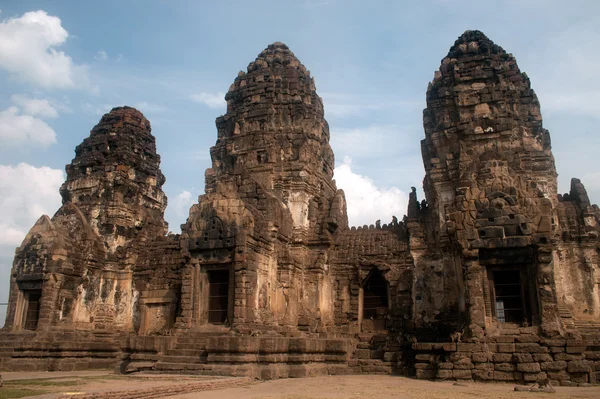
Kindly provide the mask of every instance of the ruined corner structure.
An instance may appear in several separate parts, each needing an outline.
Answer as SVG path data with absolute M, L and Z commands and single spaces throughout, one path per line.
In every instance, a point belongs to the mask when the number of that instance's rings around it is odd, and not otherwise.
M 42 216 L 17 250 L 11 275 L 9 307 L 5 326 L 0 338 L 0 366 L 6 370 L 32 369 L 61 370 L 114 367 L 129 372 L 138 370 L 276 378 L 345 373 L 399 373 L 421 377 L 527 382 L 547 379 L 556 384 L 596 383 L 600 375 L 600 210 L 592 205 L 580 180 L 572 179 L 570 194 L 559 195 L 548 130 L 543 129 L 539 103 L 527 76 L 519 70 L 514 58 L 478 31 L 467 31 L 454 43 L 427 90 L 422 147 L 426 200 L 419 202 L 413 188 L 404 220 L 356 228 L 348 226 L 345 198 L 333 179 L 334 158 L 321 102 L 309 73 L 284 43 L 271 44 L 235 80 L 226 96 L 228 112 L 216 120 L 218 139 L 211 151 L 212 167 L 206 170 L 206 191 L 192 208 L 180 235 L 166 235 L 164 181 L 149 122 L 132 107 L 115 108 L 105 116 L 77 149 L 61 190 L 63 205 L 53 217 Z

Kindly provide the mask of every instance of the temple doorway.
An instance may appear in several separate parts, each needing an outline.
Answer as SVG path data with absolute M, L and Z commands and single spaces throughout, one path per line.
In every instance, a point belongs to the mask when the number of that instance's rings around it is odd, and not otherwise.
M 385 329 L 385 319 L 389 312 L 389 296 L 388 283 L 379 270 L 373 269 L 363 283 L 362 288 L 362 327 L 363 331 L 374 330 L 381 330 Z
M 208 272 L 209 293 L 208 310 L 208 322 L 211 324 L 226 324 L 228 321 L 229 297 L 229 270 L 213 270 Z
M 40 307 L 41 290 L 33 290 L 25 292 L 26 309 L 23 328 L 29 330 L 36 330 L 38 324 Z

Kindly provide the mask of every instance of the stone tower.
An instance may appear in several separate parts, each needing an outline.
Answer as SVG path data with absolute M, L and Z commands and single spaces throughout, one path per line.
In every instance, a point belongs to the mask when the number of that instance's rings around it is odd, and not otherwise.
M 479 31 L 466 31 L 452 46 L 427 90 L 427 107 L 424 111 L 425 138 L 422 142 L 423 160 L 426 172 L 424 187 L 427 198 L 431 237 L 440 243 L 447 259 L 446 268 L 458 270 L 456 291 L 461 302 L 466 294 L 470 323 L 479 328 L 489 327 L 500 313 L 524 323 L 541 323 L 540 309 L 549 328 L 557 329 L 555 299 L 552 293 L 553 280 L 549 253 L 553 230 L 553 208 L 557 203 L 557 176 L 551 151 L 549 133 L 543 128 L 539 103 L 526 74 L 520 71 L 514 57 L 495 44 Z M 515 311 L 496 309 L 502 301 L 494 301 L 494 281 L 504 279 L 525 283 L 523 306 L 514 304 Z
M 11 289 L 7 323 L 31 329 L 33 323 L 43 329 L 54 325 L 83 326 L 87 329 L 107 329 L 132 330 L 135 296 L 132 286 L 132 275 L 135 263 L 145 242 L 164 235 L 167 227 L 163 215 L 166 204 L 166 197 L 161 188 L 165 180 L 159 168 L 160 158 L 156 153 L 155 140 L 151 133 L 150 122 L 138 111 L 129 107 L 119 107 L 106 114 L 76 149 L 76 155 L 71 164 L 66 166 L 67 179 L 60 189 L 64 203 L 53 217 L 42 216 L 32 228 L 17 251 L 11 273 Z
M 138 111 L 129 107 L 114 108 L 110 113 L 103 116 L 101 120 L 92 130 L 90 134 L 75 150 L 76 156 L 66 168 L 67 178 L 60 190 L 64 203 L 73 203 L 90 222 L 94 233 L 102 237 L 109 252 L 114 253 L 118 247 L 125 248 L 130 241 L 150 238 L 166 234 L 167 226 L 164 220 L 164 211 L 167 205 L 167 199 L 161 188 L 166 179 L 160 170 L 160 157 L 156 152 L 155 138 L 151 133 L 150 122 Z
M 337 189 L 333 180 L 334 157 L 329 142 L 329 128 L 324 116 L 322 100 L 316 93 L 314 81 L 307 70 L 284 43 L 273 43 L 248 65 L 247 72 L 240 72 L 226 95 L 227 113 L 217 119 L 218 138 L 215 146 L 211 148 L 212 167 L 206 171 L 206 194 L 199 198 L 199 204 L 192 207 L 188 221 L 182 228 L 182 245 L 198 263 L 194 266 L 199 279 L 208 287 L 211 278 L 228 280 L 229 287 L 236 286 L 235 303 L 223 304 L 222 317 L 237 324 L 297 326 L 298 320 L 307 317 L 332 324 L 330 276 L 327 264 L 329 246 L 333 245 L 333 235 L 339 230 L 348 229 L 344 193 Z M 213 311 L 198 307 L 191 316 L 201 324 L 210 320 Z M 311 249 L 314 244 L 320 244 L 320 250 Z

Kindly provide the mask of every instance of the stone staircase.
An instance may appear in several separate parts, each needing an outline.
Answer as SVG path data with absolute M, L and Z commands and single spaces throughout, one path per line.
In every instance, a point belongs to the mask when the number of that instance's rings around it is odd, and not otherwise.
M 575 326 L 572 314 L 569 308 L 566 304 L 562 303 L 558 303 L 558 309 L 559 315 L 563 323 L 567 329 L 571 329 L 575 328 Z
M 398 354 L 401 349 L 400 345 L 395 343 L 390 342 L 389 335 L 380 333 L 362 333 L 358 335 L 358 341 L 356 345 L 356 350 L 348 365 L 357 372 L 375 374 L 389 374 L 395 371 Z
M 154 371 L 163 373 L 184 374 L 204 374 L 209 369 L 205 366 L 207 362 L 207 356 L 206 345 L 209 338 L 223 334 L 220 332 L 189 332 L 171 339 L 175 342 L 172 347 L 166 346 L 162 349 L 150 347 L 138 347 L 135 351 L 127 356 L 128 363 L 122 370 L 128 373 L 142 371 Z
M 574 324 L 575 328 L 579 331 L 584 339 L 588 338 L 592 339 L 600 337 L 600 320 L 574 320 Z
M 156 365 L 156 370 L 165 373 L 175 373 L 200 374 L 206 369 L 207 357 L 206 345 L 208 340 L 211 336 L 218 336 L 222 333 L 212 333 L 208 332 L 198 333 L 190 332 L 177 338 L 177 343 L 174 349 L 168 350 L 164 354 L 160 356 Z

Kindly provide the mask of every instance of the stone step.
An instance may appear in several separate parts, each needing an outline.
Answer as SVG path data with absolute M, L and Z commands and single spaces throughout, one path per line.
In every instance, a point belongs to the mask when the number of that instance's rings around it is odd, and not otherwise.
M 148 371 L 155 370 L 155 368 L 156 362 L 144 361 L 139 361 L 135 362 L 132 362 L 127 365 L 124 372 L 128 373 L 144 371 Z
M 205 364 L 199 363 L 178 363 L 166 362 L 158 361 L 156 365 L 155 369 L 159 371 L 174 372 L 186 372 L 191 371 L 210 370 L 211 366 Z
M 139 361 L 155 361 L 159 360 L 160 356 L 159 354 L 153 353 L 132 353 L 129 357 L 130 360 Z
M 183 344 L 178 343 L 175 348 L 179 350 L 205 350 L 206 348 L 206 343 L 181 343 Z
M 569 307 L 568 306 L 563 304 L 559 304 L 558 307 L 558 312 L 560 317 L 563 318 L 568 319 L 572 318 L 572 314 Z
M 160 362 L 171 363 L 206 363 L 208 357 L 204 356 L 191 356 L 171 355 L 163 355 L 159 357 Z
M 167 355 L 180 356 L 197 356 L 199 357 L 206 354 L 206 350 L 202 349 L 170 349 L 172 350 L 168 350 L 164 353 Z

